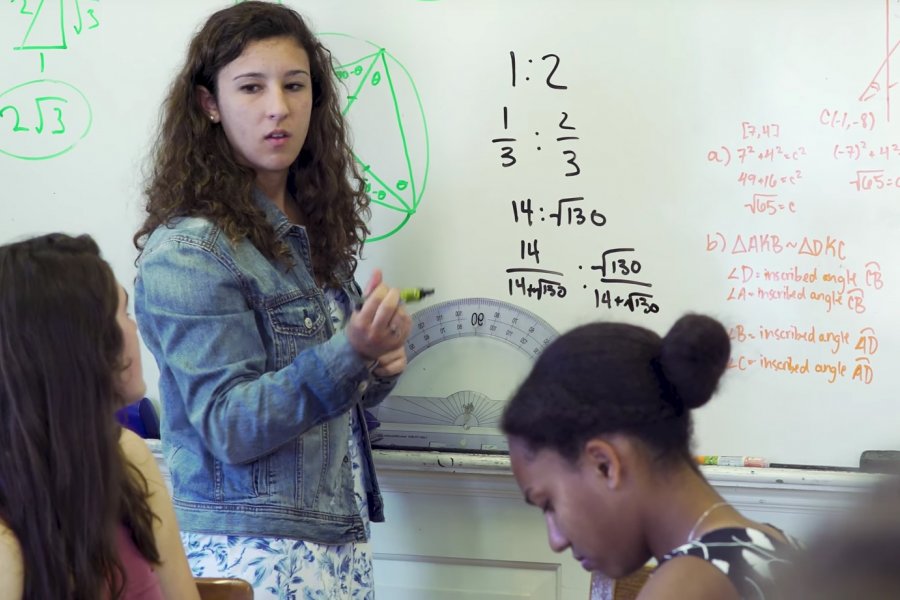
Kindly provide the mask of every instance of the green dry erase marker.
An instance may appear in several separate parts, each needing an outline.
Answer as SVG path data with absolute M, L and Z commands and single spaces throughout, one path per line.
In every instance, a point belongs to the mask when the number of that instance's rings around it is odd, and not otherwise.
M 402 302 L 407 303 L 416 302 L 427 296 L 434 294 L 436 291 L 432 288 L 404 288 L 400 290 L 400 298 Z M 361 309 L 364 300 L 357 302 L 355 308 L 357 311 Z
M 435 289 L 417 288 L 405 288 L 400 290 L 400 299 L 404 302 L 409 303 L 418 301 L 427 296 L 434 294 Z

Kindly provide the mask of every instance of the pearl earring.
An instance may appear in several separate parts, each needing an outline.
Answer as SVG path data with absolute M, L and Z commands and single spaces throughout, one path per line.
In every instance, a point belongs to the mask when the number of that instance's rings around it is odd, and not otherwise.
M 216 120 L 216 118 L 214 114 L 211 114 L 209 115 L 210 121 L 215 122 Z

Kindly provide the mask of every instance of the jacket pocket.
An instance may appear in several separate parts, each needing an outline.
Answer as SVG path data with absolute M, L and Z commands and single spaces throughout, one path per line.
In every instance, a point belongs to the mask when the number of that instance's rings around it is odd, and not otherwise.
M 215 466 L 216 480 L 219 484 L 216 491 L 216 500 L 232 501 L 256 498 L 268 495 L 268 461 L 266 457 L 245 465 L 225 465 L 217 460 Z
M 282 368 L 289 364 L 300 351 L 307 347 L 326 340 L 328 336 L 327 329 L 327 314 L 323 303 L 316 295 L 304 296 L 298 293 L 279 296 L 267 304 L 265 310 L 271 327 L 275 349 L 276 370 Z

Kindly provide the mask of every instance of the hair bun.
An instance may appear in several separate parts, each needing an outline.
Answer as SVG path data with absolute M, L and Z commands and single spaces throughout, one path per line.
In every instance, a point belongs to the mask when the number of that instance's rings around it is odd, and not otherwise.
M 727 332 L 721 323 L 709 316 L 690 314 L 682 317 L 675 323 L 663 339 L 662 343 L 660 361 L 664 375 L 685 407 L 691 409 L 704 405 L 711 397 L 726 367 L 730 354 L 730 342 Z

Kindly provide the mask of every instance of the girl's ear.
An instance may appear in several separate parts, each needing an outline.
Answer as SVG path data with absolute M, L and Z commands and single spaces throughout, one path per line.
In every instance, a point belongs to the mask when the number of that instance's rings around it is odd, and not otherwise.
M 218 107 L 215 97 L 205 86 L 198 85 L 196 89 L 199 104 L 201 108 L 209 117 L 212 122 L 217 123 L 219 122 L 220 118 Z
M 607 440 L 600 438 L 593 438 L 586 443 L 582 454 L 582 460 L 586 462 L 589 468 L 595 470 L 601 479 L 602 484 L 611 489 L 616 489 L 621 486 L 623 479 L 623 458 L 618 448 Z

